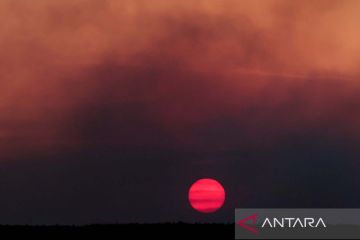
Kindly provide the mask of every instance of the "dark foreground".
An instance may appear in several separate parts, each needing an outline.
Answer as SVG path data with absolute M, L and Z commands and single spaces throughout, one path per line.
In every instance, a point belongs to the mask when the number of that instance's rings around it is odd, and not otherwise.
M 191 224 L 178 223 L 174 224 L 135 224 L 113 225 L 99 225 L 77 226 L 0 226 L 0 234 L 23 235 L 27 236 L 31 235 L 42 236 L 68 236 L 75 237 L 73 236 L 85 237 L 89 236 L 94 237 L 110 237 L 129 238 L 125 236 L 131 236 L 131 239 L 144 238 L 154 239 L 161 238 L 172 239 L 174 236 L 186 239 L 193 239 L 194 237 L 197 239 L 234 239 L 234 224 Z

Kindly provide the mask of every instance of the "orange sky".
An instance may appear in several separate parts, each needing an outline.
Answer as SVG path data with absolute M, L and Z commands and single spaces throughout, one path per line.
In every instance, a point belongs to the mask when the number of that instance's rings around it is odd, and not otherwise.
M 349 137 L 356 140 L 360 129 L 357 125 L 360 119 L 359 104 L 360 29 L 360 1 L 300 0 L 287 1 L 275 0 L 222 1 L 214 0 L 160 1 L 112 0 L 47 1 L 1 0 L 0 5 L 0 97 L 0 152 L 4 155 L 33 151 L 56 151 L 85 144 L 91 146 L 100 142 L 106 144 L 154 144 L 153 135 L 161 136 L 162 140 L 155 144 L 165 145 L 230 148 L 241 142 L 250 142 L 269 134 L 269 139 L 265 138 L 265 145 L 270 144 L 271 139 L 315 129 L 323 134 Z M 221 132 L 230 121 L 233 126 L 241 126 L 243 137 L 228 137 L 227 133 L 207 133 L 209 129 L 217 129 Z M 204 140 L 206 134 L 216 134 Z

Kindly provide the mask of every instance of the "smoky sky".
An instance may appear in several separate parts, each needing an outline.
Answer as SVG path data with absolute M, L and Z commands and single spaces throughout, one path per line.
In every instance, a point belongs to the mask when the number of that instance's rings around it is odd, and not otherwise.
M 160 1 L 109 0 L 75 1 L 20 1 L 2 0 L 0 4 L 0 206 L 0 224 L 77 224 L 181 221 L 196 222 L 232 222 L 234 207 L 358 207 L 359 169 L 360 99 L 359 95 L 360 33 L 358 27 L 360 5 L 358 1 L 307 0 L 301 1 L 264 0 L 252 1 Z M 217 178 L 224 186 L 227 196 L 224 208 L 215 214 L 201 215 L 192 210 L 187 201 L 187 189 L 196 180 L 203 177 Z

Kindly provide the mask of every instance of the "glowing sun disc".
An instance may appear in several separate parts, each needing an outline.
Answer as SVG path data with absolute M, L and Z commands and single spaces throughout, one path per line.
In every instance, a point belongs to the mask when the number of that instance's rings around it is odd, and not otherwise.
M 196 210 L 203 213 L 211 213 L 215 212 L 220 209 L 223 205 L 225 201 L 225 191 L 222 185 L 217 181 L 213 179 L 208 178 L 204 178 L 196 181 L 197 182 L 193 183 L 189 190 L 188 197 L 191 206 Z

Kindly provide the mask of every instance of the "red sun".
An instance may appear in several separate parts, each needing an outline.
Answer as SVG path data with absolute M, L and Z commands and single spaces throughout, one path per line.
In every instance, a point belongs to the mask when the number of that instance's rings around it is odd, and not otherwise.
M 225 191 L 222 185 L 217 181 L 213 179 L 208 178 L 204 178 L 196 181 L 189 189 L 188 198 L 191 205 L 194 209 L 200 212 L 205 213 L 211 213 L 216 211 L 222 207 L 224 203 L 225 199 Z

